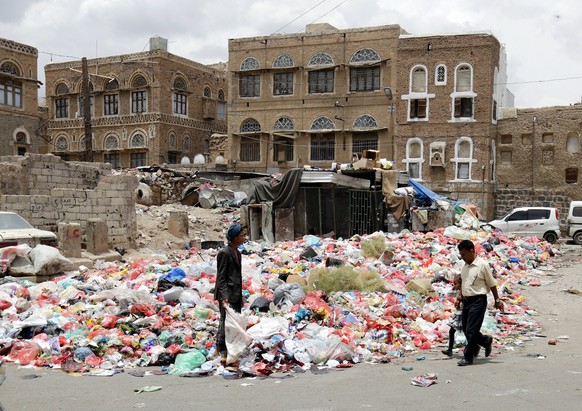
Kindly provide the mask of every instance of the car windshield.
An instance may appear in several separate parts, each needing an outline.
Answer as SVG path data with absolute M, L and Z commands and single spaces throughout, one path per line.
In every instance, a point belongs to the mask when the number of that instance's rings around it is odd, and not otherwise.
M 28 229 L 33 228 L 27 221 L 17 214 L 9 213 L 5 214 L 0 214 L 0 230 L 7 230 Z

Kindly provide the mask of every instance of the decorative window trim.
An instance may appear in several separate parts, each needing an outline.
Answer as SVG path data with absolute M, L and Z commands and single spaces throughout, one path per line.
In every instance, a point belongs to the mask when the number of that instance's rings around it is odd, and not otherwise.
M 334 66 L 334 61 L 332 57 L 327 53 L 322 52 L 318 52 L 311 57 L 307 65 L 307 66 L 312 67 Z
M 318 116 L 312 123 L 310 127 L 310 130 L 324 131 L 336 131 L 337 129 L 335 123 L 329 117 L 325 116 Z
M 177 148 L 177 140 L 176 133 L 172 131 L 168 134 L 168 149 L 171 150 L 176 150 Z
M 409 76 L 409 94 L 427 94 L 428 92 L 428 71 L 425 65 L 417 64 L 410 69 Z M 414 73 L 421 68 L 424 73 L 424 84 L 423 86 L 425 91 L 413 91 L 413 85 L 414 87 L 413 79 Z
M 191 149 L 191 138 L 189 134 L 184 134 L 183 138 L 182 139 L 182 147 L 184 151 L 190 151 Z
M 146 77 L 143 74 L 139 73 L 141 74 L 137 74 L 132 78 L 131 83 L 131 87 L 135 89 L 147 88 L 148 84 Z
M 375 118 L 372 116 L 368 114 L 363 114 L 356 118 L 352 124 L 352 128 L 355 130 L 361 130 L 376 129 L 378 128 L 378 124 Z
M 240 130 L 241 133 L 257 133 L 261 131 L 261 126 L 259 122 L 255 119 L 253 118 L 248 118 L 241 123 Z
M 6 74 L 17 77 L 20 76 L 21 70 L 17 63 L 13 61 L 5 61 L 0 64 L 0 73 L 5 74 Z
M 61 152 L 68 151 L 69 149 L 69 142 L 67 137 L 63 135 L 59 135 L 55 140 L 55 144 L 54 145 L 55 149 L 57 152 Z
M 293 131 L 294 129 L 294 124 L 291 118 L 287 117 L 281 117 L 276 120 L 276 121 L 273 126 L 273 130 L 276 131 Z
M 454 152 L 454 157 L 450 159 L 450 162 L 454 163 L 454 168 L 455 178 L 450 182 L 477 182 L 480 180 L 472 180 L 472 167 L 473 163 L 477 163 L 479 161 L 473 158 L 474 152 L 474 145 L 472 139 L 469 137 L 459 137 L 455 143 Z M 460 163 L 469 163 L 469 179 L 464 179 L 458 178 L 458 167 Z M 459 157 L 459 149 L 462 142 L 469 142 L 470 146 L 470 157 Z
M 139 131 L 137 132 L 136 132 L 130 137 L 129 142 L 129 148 L 146 148 L 147 144 L 146 133 Z
M 240 71 L 244 71 L 259 70 L 260 68 L 260 64 L 258 60 L 254 57 L 247 57 L 241 62 L 240 67 Z
M 206 85 L 203 90 L 203 97 L 208 98 L 212 98 L 212 91 L 210 87 L 211 86 Z
M 447 84 L 447 80 L 448 72 L 447 68 L 445 64 L 439 64 L 435 69 L 435 80 L 434 84 L 438 86 L 442 86 Z M 439 69 L 440 69 L 442 68 L 444 72 L 443 75 L 443 80 L 439 80 Z
M 272 66 L 274 68 L 288 68 L 295 67 L 295 65 L 294 61 L 289 55 L 285 54 L 279 56 L 273 61 Z
M 406 158 L 402 160 L 402 163 L 405 163 L 407 172 L 408 172 L 409 168 L 409 164 L 417 163 L 419 168 L 419 177 L 414 179 L 419 181 L 423 181 L 422 177 L 423 175 L 423 163 L 425 162 L 424 155 L 424 143 L 422 139 L 417 137 L 413 137 L 408 139 L 406 143 Z M 410 157 L 411 145 L 417 142 L 420 146 L 420 157 Z
M 377 63 L 381 61 L 380 56 L 378 52 L 371 48 L 363 48 L 356 51 L 351 57 L 349 63 L 357 65 L 358 64 L 362 64 Z
M 103 145 L 104 150 L 110 151 L 111 150 L 119 150 L 120 148 L 119 138 L 116 135 L 112 134 L 108 134 L 104 140 Z
M 218 89 L 217 93 L 217 97 L 218 101 L 224 102 L 226 101 L 225 96 L 224 90 L 222 89 Z

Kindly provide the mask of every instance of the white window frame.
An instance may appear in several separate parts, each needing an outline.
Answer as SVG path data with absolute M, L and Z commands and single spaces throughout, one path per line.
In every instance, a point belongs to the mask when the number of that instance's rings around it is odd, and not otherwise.
M 413 163 L 417 163 L 419 168 L 419 174 L 418 178 L 414 178 L 409 175 L 409 178 L 413 178 L 419 181 L 423 181 L 422 177 L 423 173 L 424 153 L 424 143 L 422 139 L 417 137 L 413 137 L 408 139 L 406 143 L 406 158 L 401 161 L 406 164 L 406 169 L 408 173 L 409 169 L 409 165 Z M 415 143 L 419 143 L 420 147 L 420 157 L 414 157 L 414 158 L 410 156 L 411 152 L 411 145 Z
M 430 99 L 435 97 L 435 93 L 428 93 L 428 71 L 425 65 L 416 64 L 410 69 L 409 74 L 409 90 L 408 94 L 402 95 L 401 98 L 402 100 L 407 101 L 407 122 L 425 122 L 429 121 L 430 113 Z M 413 72 L 418 68 L 423 68 L 425 73 L 425 92 L 412 92 L 412 82 Z M 410 118 L 410 111 L 411 105 L 413 100 L 421 100 L 426 99 L 426 116 L 423 118 Z
M 478 95 L 473 91 L 474 83 L 474 70 L 472 65 L 466 62 L 462 62 L 457 65 L 454 70 L 454 91 L 450 94 L 451 100 L 451 120 L 448 122 L 475 122 L 475 97 Z M 471 117 L 455 117 L 455 100 L 458 98 L 472 98 L 472 113 Z M 459 69 L 464 66 L 468 66 L 470 70 L 470 91 L 457 91 L 458 83 L 458 75 Z
M 438 64 L 435 69 L 435 73 L 434 84 L 438 86 L 442 86 L 447 84 L 447 80 L 448 72 L 447 68 L 445 64 Z M 442 81 L 438 81 L 438 71 L 441 66 L 444 70 L 444 80 Z
M 454 165 L 454 170 L 455 174 L 454 177 L 453 182 L 476 182 L 472 178 L 472 165 L 478 161 L 473 158 L 474 154 L 474 147 L 472 139 L 469 137 L 459 137 L 455 143 L 454 153 L 454 157 L 450 160 Z M 462 142 L 468 142 L 470 146 L 470 157 L 459 157 L 459 149 Z M 468 162 L 469 172 L 469 178 L 459 178 L 459 166 Z

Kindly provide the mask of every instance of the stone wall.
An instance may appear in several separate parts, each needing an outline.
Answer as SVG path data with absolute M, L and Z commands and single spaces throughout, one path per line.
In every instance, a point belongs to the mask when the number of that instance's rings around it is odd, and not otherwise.
M 130 246 L 134 244 L 137 232 L 137 224 L 135 210 L 135 190 L 137 186 L 136 176 L 120 175 L 110 175 L 110 165 L 95 163 L 90 164 L 64 162 L 58 157 L 51 155 L 30 155 L 25 157 L 0 157 L 0 210 L 17 212 L 36 227 L 56 232 L 59 222 L 79 223 L 83 231 L 86 227 L 88 218 L 100 218 L 106 221 L 108 229 L 108 239 L 110 247 L 118 245 Z

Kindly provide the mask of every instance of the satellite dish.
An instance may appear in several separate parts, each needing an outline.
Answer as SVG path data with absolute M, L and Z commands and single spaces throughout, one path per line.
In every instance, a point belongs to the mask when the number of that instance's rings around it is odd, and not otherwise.
M 187 156 L 183 156 L 181 160 L 181 164 L 190 164 L 190 160 Z
M 193 163 L 196 164 L 204 164 L 205 162 L 205 158 L 203 154 L 197 153 L 194 157 Z

